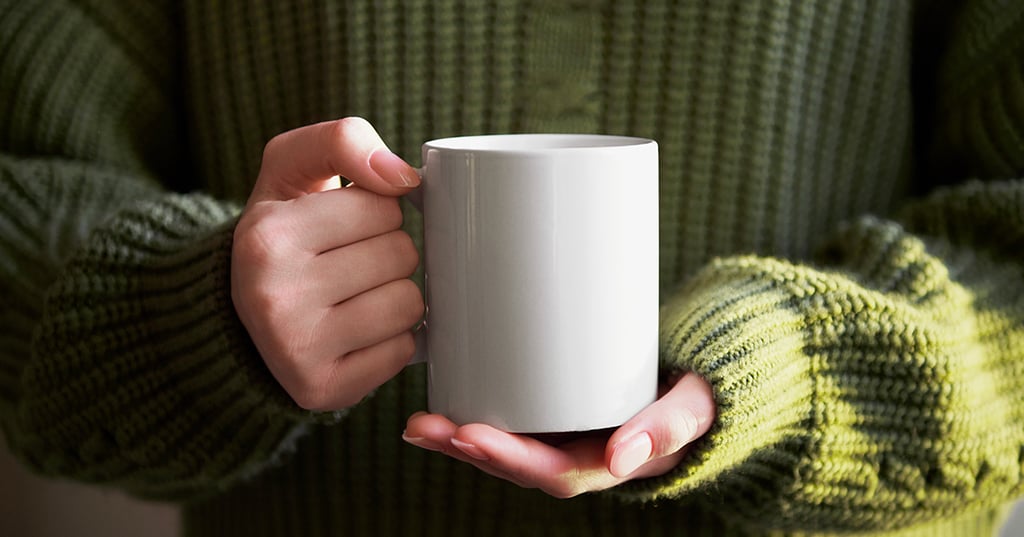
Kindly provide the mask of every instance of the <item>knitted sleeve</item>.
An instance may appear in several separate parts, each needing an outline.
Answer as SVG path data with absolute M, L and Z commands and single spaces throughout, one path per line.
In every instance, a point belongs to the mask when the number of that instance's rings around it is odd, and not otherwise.
M 949 28 L 948 54 L 938 68 L 931 152 L 942 164 L 924 167 L 941 183 L 954 177 L 983 178 L 936 190 L 889 220 L 867 216 L 852 222 L 829 239 L 815 262 L 800 264 L 764 257 L 744 256 L 716 260 L 689 281 L 663 305 L 661 332 L 663 366 L 670 370 L 692 370 L 706 377 L 713 387 L 719 416 L 709 433 L 694 445 L 687 461 L 666 476 L 627 485 L 617 492 L 633 499 L 699 498 L 730 517 L 756 527 L 798 531 L 856 531 L 897 528 L 998 506 L 1024 492 L 1024 183 L 1024 10 L 1016 4 L 1017 16 L 979 1 Z
M 0 251 L 0 422 L 9 448 L 39 472 L 121 487 L 140 495 L 177 499 L 217 488 L 269 464 L 309 420 L 272 379 L 235 316 L 229 295 L 228 270 L 233 225 L 240 208 L 204 195 L 169 192 L 161 183 L 185 190 L 195 183 L 177 162 L 188 148 L 179 138 L 181 121 L 175 95 L 175 34 L 168 24 L 177 8 L 174 2 L 133 4 L 108 10 L 110 3 L 0 2 Z
M 1024 426 L 1024 183 L 1007 182 L 988 185 L 975 184 L 940 194 L 910 210 L 903 225 L 866 217 L 845 229 L 826 250 L 828 263 L 817 268 L 766 258 L 740 256 L 712 263 L 663 307 L 662 354 L 666 368 L 692 370 L 706 377 L 713 387 L 718 408 L 717 422 L 678 471 L 622 491 L 645 498 L 676 497 L 698 489 L 737 518 L 760 526 L 786 529 L 853 530 L 897 527 L 1000 504 L 1020 493 Z

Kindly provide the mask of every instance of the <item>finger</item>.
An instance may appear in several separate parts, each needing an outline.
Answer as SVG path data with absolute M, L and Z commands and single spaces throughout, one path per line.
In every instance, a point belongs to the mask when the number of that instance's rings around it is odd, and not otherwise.
M 363 293 L 330 308 L 324 320 L 318 325 L 319 337 L 327 343 L 329 356 L 345 356 L 356 350 L 370 346 L 409 330 L 423 317 L 424 307 L 422 293 L 413 281 L 406 279 L 392 281 Z
M 539 488 L 551 495 L 561 498 L 569 498 L 588 491 L 603 490 L 622 481 L 609 474 L 603 465 L 604 440 L 599 438 L 585 438 L 556 447 L 526 436 L 510 434 L 482 424 L 471 424 L 460 427 L 453 436 L 453 445 L 483 465 L 485 470 L 495 474 L 499 473 L 516 482 L 532 488 Z
M 403 231 L 392 231 L 387 233 L 318 255 L 309 266 L 306 280 L 315 284 L 310 290 L 314 300 L 337 304 L 391 281 L 407 278 L 418 268 L 419 256 L 411 237 Z
M 324 191 L 291 200 L 294 207 L 291 211 L 300 220 L 294 225 L 302 232 L 297 234 L 298 246 L 307 251 L 320 253 L 401 228 L 403 220 L 402 211 L 397 198 L 382 196 L 357 187 Z
M 308 195 L 292 201 L 258 204 L 248 207 L 237 224 L 234 237 L 233 259 L 243 263 L 235 268 L 250 268 L 261 265 L 284 277 L 294 277 L 280 272 L 285 267 L 299 268 L 318 254 L 398 229 L 402 222 L 401 210 L 396 200 L 384 197 L 356 188 L 348 188 Z
M 649 461 L 676 454 L 686 445 L 705 433 L 710 427 L 714 417 L 714 403 L 710 385 L 698 375 L 690 373 L 684 376 L 661 398 L 623 425 L 608 440 L 605 456 L 607 468 L 614 476 L 627 477 Z
M 447 449 L 442 449 L 442 452 L 451 457 L 471 465 L 485 473 L 516 485 L 523 488 L 532 489 L 540 488 L 536 483 L 523 480 L 518 476 L 507 472 L 497 466 L 487 459 L 481 459 L 476 456 L 469 455 L 465 452 L 466 446 L 456 439 L 452 438 Z
M 492 467 L 486 461 L 472 457 L 455 446 L 452 442 L 454 434 L 459 427 L 443 416 L 419 411 L 410 417 L 402 437 L 406 442 L 423 449 L 440 452 L 457 460 L 474 466 L 482 471 L 525 488 L 537 488 L 527 483 L 520 481 L 511 475 Z
M 312 410 L 339 410 L 353 406 L 369 393 L 389 380 L 402 370 L 416 349 L 412 333 L 407 331 L 373 345 L 351 352 L 341 359 L 336 361 L 329 367 L 321 384 L 319 393 L 313 394 L 316 399 L 313 403 L 314 408 L 306 407 Z
M 430 449 L 439 450 L 441 444 L 448 443 L 458 426 L 442 415 L 423 412 L 416 412 L 408 418 L 405 431 L 403 433 L 404 437 L 420 440 L 430 441 Z
M 292 199 L 303 194 L 325 190 L 336 185 L 334 176 L 342 176 L 364 188 L 382 195 L 395 196 L 402 195 L 419 184 L 419 178 L 415 171 L 389 151 L 374 128 L 363 118 L 349 117 L 342 119 L 305 126 L 281 134 L 273 138 L 265 147 L 261 170 L 249 202 Z

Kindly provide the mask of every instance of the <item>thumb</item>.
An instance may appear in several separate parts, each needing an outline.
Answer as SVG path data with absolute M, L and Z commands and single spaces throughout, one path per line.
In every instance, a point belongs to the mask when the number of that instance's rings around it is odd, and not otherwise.
M 715 412 L 711 387 L 704 379 L 692 372 L 682 377 L 665 395 L 621 426 L 609 439 L 606 449 L 606 464 L 611 474 L 621 478 L 628 476 L 649 461 L 673 455 L 708 431 L 712 423 Z
M 389 150 L 371 124 L 364 119 L 355 116 L 309 125 L 285 132 L 273 138 L 265 147 L 261 169 L 249 202 L 292 199 L 304 194 L 325 190 L 336 186 L 334 176 L 341 176 L 367 190 L 386 196 L 401 196 L 419 185 L 419 176 L 415 170 Z

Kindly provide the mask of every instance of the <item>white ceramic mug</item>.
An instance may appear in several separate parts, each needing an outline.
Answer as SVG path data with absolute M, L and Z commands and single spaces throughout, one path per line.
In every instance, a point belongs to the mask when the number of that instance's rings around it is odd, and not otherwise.
M 430 411 L 446 415 L 458 424 L 485 423 L 510 432 L 536 433 L 582 431 L 619 426 L 656 399 L 658 359 L 658 149 L 653 140 L 617 136 L 525 134 L 458 137 L 430 141 L 423 145 L 422 192 L 426 302 L 426 354 Z

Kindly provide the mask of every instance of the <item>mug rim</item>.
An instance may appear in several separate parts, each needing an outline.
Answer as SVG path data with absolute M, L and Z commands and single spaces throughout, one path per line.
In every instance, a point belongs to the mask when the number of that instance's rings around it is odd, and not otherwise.
M 458 151 L 480 153 L 494 153 L 511 154 L 565 152 L 593 150 L 611 150 L 657 144 L 653 139 L 639 137 L 603 134 L 539 133 L 524 133 L 522 134 L 495 134 L 458 136 L 435 139 L 424 143 L 424 148 L 446 151 Z

